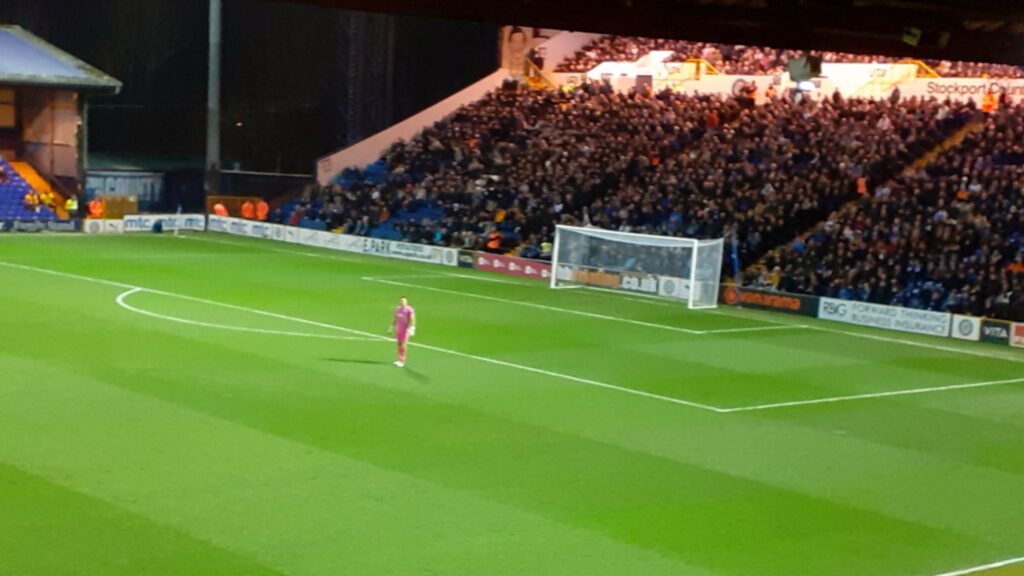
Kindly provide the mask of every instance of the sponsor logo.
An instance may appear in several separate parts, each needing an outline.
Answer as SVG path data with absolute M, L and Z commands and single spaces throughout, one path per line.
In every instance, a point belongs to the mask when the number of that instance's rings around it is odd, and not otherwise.
M 1024 324 L 1018 323 L 1013 323 L 1011 344 L 1016 347 L 1024 347 Z
M 574 283 L 610 288 L 620 288 L 620 277 L 616 274 L 601 271 L 579 270 L 574 270 L 572 274 L 572 279 Z
M 826 301 L 822 303 L 822 307 L 825 313 L 832 316 L 839 316 L 844 317 L 847 313 L 847 304 L 840 302 Z
M 551 272 L 550 264 L 543 262 L 521 258 L 490 254 L 481 252 L 471 254 L 459 253 L 460 265 L 465 258 L 474 263 L 476 269 L 500 273 L 514 276 L 532 278 L 550 278 Z
M 89 220 L 87 224 L 86 232 L 92 234 L 101 233 L 103 229 L 103 226 L 101 222 L 94 220 Z
M 1001 344 L 1009 344 L 1010 336 L 1010 323 L 1004 321 L 989 319 L 983 319 L 981 323 L 981 333 L 980 337 L 981 341 L 985 342 Z
M 1024 85 L 1018 82 L 1001 82 L 995 81 L 949 79 L 940 81 L 928 81 L 926 89 L 928 94 L 946 96 L 952 95 L 959 96 L 976 96 L 991 92 L 995 94 L 1005 93 L 1010 96 L 1017 96 L 1024 95 Z
M 675 294 L 678 289 L 678 285 L 676 281 L 671 279 L 667 280 L 663 280 L 662 285 L 663 283 L 663 290 L 668 294 Z
M 973 323 L 968 319 L 961 319 L 957 325 L 957 329 L 958 333 L 962 336 L 969 336 L 973 331 Z
M 963 340 L 978 341 L 981 334 L 981 319 L 976 317 L 956 314 L 953 316 L 952 331 L 952 337 Z
M 0 232 L 25 232 L 29 233 L 48 232 L 75 232 L 81 229 L 81 221 L 77 220 L 51 221 L 32 221 L 10 220 L 8 221 L 0 221 Z
M 829 298 L 820 299 L 819 315 L 821 319 L 832 320 L 865 326 L 929 335 L 946 337 L 950 335 L 952 314 L 912 309 L 855 301 L 848 301 Z
M 464 250 L 460 250 L 458 253 L 458 266 L 465 268 L 474 268 L 474 256 L 472 252 Z
M 654 294 L 658 293 L 658 281 L 656 276 L 643 276 L 631 274 L 621 276 L 619 287 L 624 290 L 647 293 Z
M 387 255 L 389 254 L 389 242 L 385 240 L 374 239 L 370 238 L 365 238 L 364 240 L 363 251 L 368 254 Z
M 734 286 L 724 288 L 722 299 L 728 305 L 740 305 L 758 308 L 794 313 L 800 313 L 805 311 L 805 298 L 792 295 L 738 288 Z M 841 305 L 829 307 L 827 313 L 833 315 L 845 315 L 845 305 Z

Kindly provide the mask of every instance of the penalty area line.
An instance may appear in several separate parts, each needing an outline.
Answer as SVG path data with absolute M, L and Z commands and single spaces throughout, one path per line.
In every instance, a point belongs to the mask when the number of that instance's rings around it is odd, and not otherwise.
M 362 277 L 366 281 L 416 289 L 474 298 L 489 301 L 515 305 L 603 320 L 614 321 L 646 327 L 655 328 L 694 335 L 701 334 L 701 331 L 661 324 L 653 323 L 606 315 L 540 304 L 524 301 L 520 301 L 490 296 L 477 293 L 433 287 L 416 284 L 395 281 L 374 277 Z
M 776 403 L 751 406 L 720 409 L 724 413 L 731 413 L 757 411 L 790 407 L 824 404 L 851 401 L 889 397 L 915 395 L 948 391 L 988 387 L 1020 383 L 1024 383 L 1024 378 L 981 382 L 935 387 L 913 389 L 833 397 L 799 401 Z
M 517 300 L 502 298 L 471 292 L 441 288 L 391 280 L 384 277 L 367 277 L 360 278 L 365 281 L 468 297 L 484 300 L 527 307 L 602 320 L 620 322 L 644 327 L 672 331 L 692 335 L 705 335 L 799 329 L 807 329 L 807 325 L 781 324 L 766 326 L 720 329 L 698 330 L 608 315 Z
M 115 300 L 116 304 L 126 310 L 145 316 L 156 319 L 182 324 L 200 327 L 231 331 L 269 335 L 326 339 L 337 340 L 348 340 L 377 341 L 378 339 L 359 336 L 338 336 L 266 329 L 226 325 L 193 320 L 158 313 L 138 308 L 127 303 L 126 299 L 135 294 L 149 292 L 144 288 L 133 288 L 117 296 Z
M 1011 559 L 984 565 L 958 570 L 937 575 L 935 576 L 967 576 L 972 574 L 976 574 L 1009 566 L 1020 564 L 1024 564 L 1024 557 L 1020 557 Z
M 0 261 L 1 266 L 121 288 L 125 290 L 121 295 L 122 300 L 135 293 L 146 292 L 236 310 L 249 312 L 255 314 L 343 332 L 377 340 L 390 341 L 391 338 L 363 331 L 287 315 L 166 291 L 147 288 L 99 278 L 44 268 L 16 264 Z M 602 382 L 595 380 L 547 370 L 416 342 L 410 341 L 411 346 L 440 353 L 554 378 L 642 397 L 719 413 L 725 412 L 721 408 Z

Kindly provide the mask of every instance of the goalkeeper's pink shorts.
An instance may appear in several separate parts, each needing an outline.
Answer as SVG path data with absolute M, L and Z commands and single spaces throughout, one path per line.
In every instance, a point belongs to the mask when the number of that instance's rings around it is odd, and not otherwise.
M 408 329 L 400 330 L 396 333 L 396 339 L 398 343 L 403 344 L 408 341 Z

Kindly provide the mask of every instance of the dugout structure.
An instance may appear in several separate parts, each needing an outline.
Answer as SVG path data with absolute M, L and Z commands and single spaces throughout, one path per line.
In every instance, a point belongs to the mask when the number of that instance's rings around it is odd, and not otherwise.
M 20 160 L 29 163 L 42 177 L 66 190 L 77 190 L 88 162 L 88 116 L 87 95 L 117 94 L 123 86 L 121 82 L 18 26 L 0 24 L 0 154 L 10 161 Z

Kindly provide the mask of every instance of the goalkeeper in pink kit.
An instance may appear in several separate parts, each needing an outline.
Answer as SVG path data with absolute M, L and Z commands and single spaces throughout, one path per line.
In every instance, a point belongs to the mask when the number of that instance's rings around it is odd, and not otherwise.
M 404 367 L 406 359 L 408 338 L 415 334 L 416 322 L 415 312 L 413 308 L 408 305 L 407 299 L 403 297 L 395 311 L 394 319 L 388 332 L 394 331 L 396 337 L 398 349 L 398 359 L 394 364 L 399 367 Z

